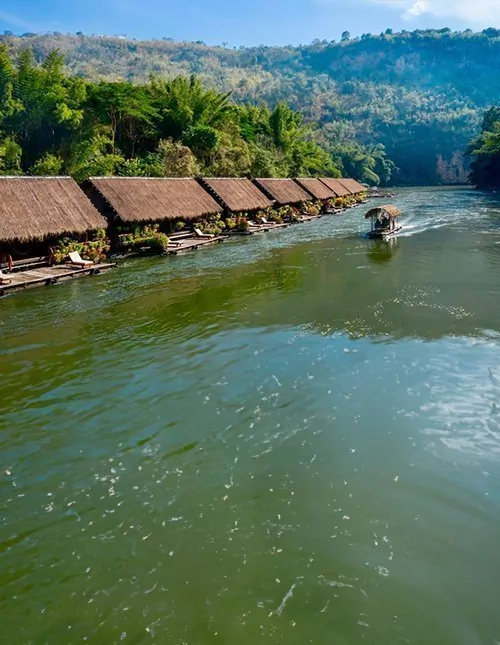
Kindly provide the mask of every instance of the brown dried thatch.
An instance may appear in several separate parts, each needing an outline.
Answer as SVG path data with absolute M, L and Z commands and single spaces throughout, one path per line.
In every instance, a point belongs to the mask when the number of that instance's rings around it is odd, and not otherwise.
M 309 192 L 315 199 L 321 200 L 325 200 L 337 197 L 336 196 L 335 192 L 325 184 L 321 180 L 313 178 L 299 178 L 295 180 L 299 185 Z
M 246 211 L 252 211 L 260 209 L 264 209 L 272 206 L 272 202 L 250 179 L 244 178 L 203 178 L 203 182 L 211 193 L 219 203 L 229 210 L 236 213 Z
M 0 241 L 10 241 L 29 242 L 66 234 L 81 234 L 107 226 L 106 220 L 100 215 L 74 180 L 70 177 L 0 177 Z
M 279 206 L 298 204 L 305 202 L 310 201 L 311 195 L 307 192 L 292 179 L 284 178 L 261 178 L 254 180 L 258 187 L 266 193 L 268 197 L 275 201 Z
M 347 178 L 343 178 L 339 180 L 341 184 L 345 186 L 349 190 L 351 194 L 356 195 L 367 191 L 366 187 L 365 187 L 354 179 Z
M 350 196 L 352 193 L 341 183 L 339 179 L 329 178 L 321 178 L 321 182 L 327 186 L 327 187 L 333 191 L 336 197 L 343 197 Z
M 400 217 L 401 213 L 400 209 L 393 205 L 384 205 L 372 209 L 366 213 L 365 218 L 368 219 L 374 217 L 382 216 L 387 215 L 392 218 Z
M 122 222 L 159 222 L 164 220 L 181 219 L 187 220 L 199 218 L 206 215 L 222 212 L 222 208 L 194 178 L 187 178 L 105 177 L 99 178 L 89 178 L 86 186 L 91 195 L 98 193 Z

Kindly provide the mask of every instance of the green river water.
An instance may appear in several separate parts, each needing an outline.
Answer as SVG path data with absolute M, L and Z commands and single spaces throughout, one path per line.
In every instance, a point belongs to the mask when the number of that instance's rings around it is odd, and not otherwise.
M 500 198 L 465 190 L 400 190 L 395 201 L 404 211 L 404 232 L 393 246 L 364 240 L 363 208 L 263 236 L 234 241 L 183 257 L 132 260 L 106 275 L 7 297 L 0 301 L 0 596 L 1 642 L 7 645 L 97 643 L 190 645 L 347 644 L 499 645 L 500 640 L 499 583 L 500 567 Z

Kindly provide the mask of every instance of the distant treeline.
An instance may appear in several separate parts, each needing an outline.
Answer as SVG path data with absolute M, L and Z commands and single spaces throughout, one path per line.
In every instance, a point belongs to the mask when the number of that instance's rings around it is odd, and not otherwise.
M 405 184 L 465 182 L 468 170 L 463 151 L 479 127 L 483 110 L 497 103 L 500 95 L 500 75 L 491 72 L 500 68 L 500 29 L 489 29 L 477 33 L 471 31 L 455 32 L 445 29 L 395 33 L 367 34 L 355 39 L 345 32 L 340 42 L 320 40 L 302 46 L 229 48 L 208 46 L 201 43 L 179 43 L 171 40 L 141 41 L 96 36 L 55 34 L 41 35 L 28 34 L 23 38 L 7 35 L 3 37 L 11 52 L 17 53 L 27 46 L 32 47 L 40 63 L 54 47 L 60 49 L 72 74 L 92 81 L 125 79 L 135 83 L 145 83 L 151 75 L 168 79 L 196 74 L 205 86 L 224 94 L 229 92 L 236 103 L 274 106 L 283 101 L 304 115 L 305 122 L 316 125 L 313 139 L 336 160 L 342 159 L 346 165 L 345 175 L 361 176 L 348 166 L 369 148 L 383 144 L 387 155 L 399 169 L 391 180 Z
M 4 43 L 0 48 L 0 173 L 45 175 L 70 174 L 80 181 L 92 175 L 163 176 L 191 176 L 195 175 L 277 177 L 300 176 L 350 176 L 375 184 L 389 182 L 393 167 L 381 146 L 345 145 L 332 150 L 322 143 L 313 124 L 305 122 L 303 116 L 280 101 L 272 111 L 268 107 L 234 103 L 229 94 L 206 88 L 199 78 L 179 76 L 169 80 L 153 77 L 146 83 L 134 84 L 124 81 L 89 81 L 81 77 L 66 75 L 63 54 L 54 49 L 39 63 L 30 47 L 14 55 Z
M 471 181 L 478 187 L 482 189 L 500 189 L 500 107 L 492 107 L 484 115 L 481 133 L 478 137 L 470 142 L 468 150 L 468 154 L 473 157 L 471 176 Z

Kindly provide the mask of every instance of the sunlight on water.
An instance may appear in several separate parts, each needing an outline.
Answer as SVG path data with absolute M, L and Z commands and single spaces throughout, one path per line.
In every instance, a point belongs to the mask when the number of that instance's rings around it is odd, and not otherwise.
M 367 241 L 363 209 L 178 258 L 134 260 L 105 276 L 5 298 L 0 303 L 2 397 L 0 401 L 1 579 L 2 634 L 9 645 L 36 643 L 242 643 L 410 643 L 472 645 L 500 643 L 496 575 L 499 566 L 500 446 L 500 205 L 494 198 L 467 190 L 400 190 L 394 202 L 403 209 L 403 234 L 389 244 Z

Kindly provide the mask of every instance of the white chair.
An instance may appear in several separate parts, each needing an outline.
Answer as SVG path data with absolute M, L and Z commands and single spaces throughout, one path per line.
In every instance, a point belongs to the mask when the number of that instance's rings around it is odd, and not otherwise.
M 1 269 L 0 270 L 0 284 L 7 284 L 11 283 L 11 279 L 8 279 L 4 276 L 7 275 L 3 273 Z
M 208 238 L 212 238 L 215 236 L 212 234 L 207 234 L 202 232 L 199 228 L 195 227 L 194 230 L 195 236 L 201 238 L 205 238 L 210 239 Z
M 82 259 L 79 253 L 80 252 L 75 251 L 68 254 L 69 259 L 71 264 L 84 268 L 91 267 L 94 263 L 91 261 L 87 261 Z

